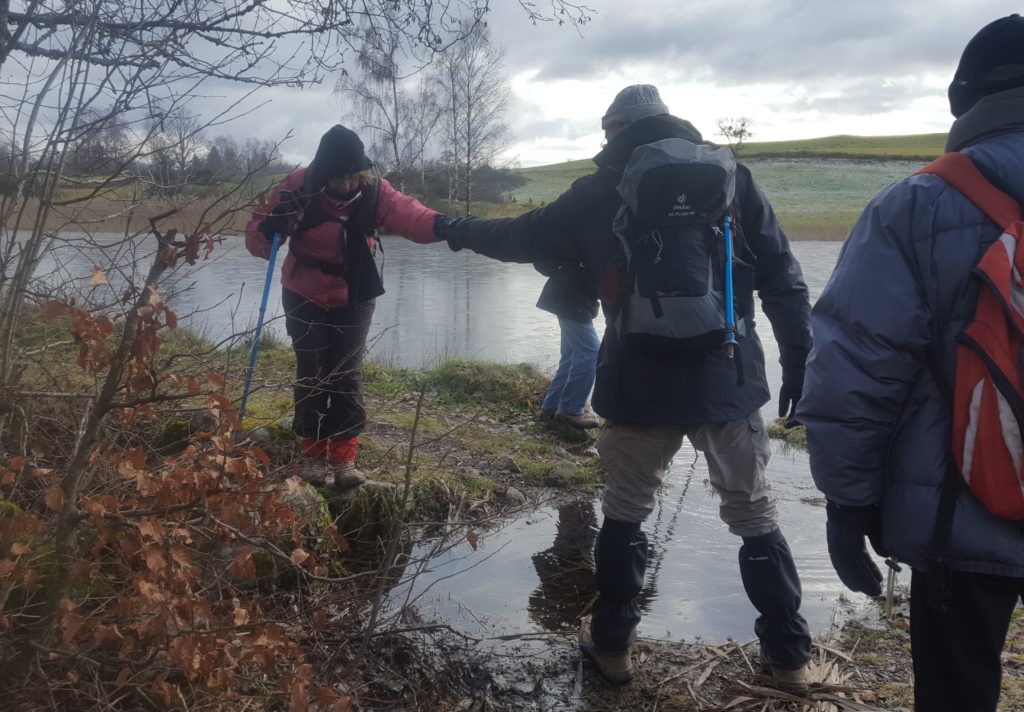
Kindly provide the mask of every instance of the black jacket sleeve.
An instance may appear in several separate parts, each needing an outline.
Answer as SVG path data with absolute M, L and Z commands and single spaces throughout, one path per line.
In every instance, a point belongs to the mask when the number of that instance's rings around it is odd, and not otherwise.
M 468 248 L 480 254 L 505 262 L 533 263 L 555 261 L 579 262 L 581 253 L 580 244 L 582 227 L 600 194 L 591 187 L 593 176 L 586 176 L 577 180 L 568 190 L 551 203 L 513 218 L 485 219 L 469 217 L 455 221 L 448 242 L 453 249 Z
M 770 322 L 780 350 L 780 358 L 784 380 L 789 375 L 798 375 L 801 379 L 811 344 L 809 323 L 810 307 L 808 290 L 799 263 L 791 251 L 788 239 L 779 225 L 771 205 L 754 181 L 747 167 L 740 165 L 737 172 L 738 218 L 746 245 L 754 257 L 754 286 L 761 301 L 763 310 Z

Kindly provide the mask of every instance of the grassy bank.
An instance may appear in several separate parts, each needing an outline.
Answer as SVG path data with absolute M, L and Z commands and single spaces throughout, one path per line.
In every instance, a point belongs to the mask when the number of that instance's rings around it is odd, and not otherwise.
M 679 641 L 641 637 L 633 647 L 637 676 L 630 685 L 609 685 L 578 652 L 574 630 L 549 630 L 477 640 L 435 632 L 422 637 L 411 631 L 404 653 L 416 669 L 429 670 L 435 689 L 459 695 L 484 709 L 583 709 L 607 712 L 635 709 L 687 712 L 726 709 L 742 712 L 909 712 L 912 707 L 912 671 L 905 590 L 897 592 L 894 610 L 884 615 L 881 606 L 856 606 L 840 599 L 835 626 L 816 637 L 810 673 L 811 691 L 803 700 L 774 690 L 757 668 L 757 643 L 729 640 Z M 441 437 L 445 444 L 416 452 L 420 471 L 442 491 L 453 491 L 476 501 L 477 512 L 508 501 L 508 491 L 524 493 L 527 502 L 592 489 L 600 482 L 600 462 L 588 452 L 594 436 L 538 424 L 532 416 L 545 381 L 528 367 L 458 360 L 421 372 L 372 364 L 366 369 L 370 422 L 365 463 L 374 477 L 394 478 L 409 437 L 417 394 L 426 389 L 430 396 L 421 419 L 421 438 Z M 1024 613 L 1016 614 L 1006 650 L 1007 669 L 1000 710 L 1024 711 Z M 573 479 L 556 476 L 561 451 L 581 468 Z M 804 430 L 772 427 L 772 434 L 800 448 Z M 403 626 L 446 629 L 448 622 L 436 620 Z M 390 683 L 411 686 L 423 677 L 390 678 Z M 580 609 L 585 610 L 588 592 L 581 592 Z M 440 510 L 427 508 L 424 513 L 435 517 Z M 477 682 L 463 688 L 467 677 Z M 268 416 L 276 407 L 268 400 Z
M 107 318 L 51 305 L 42 313 L 27 313 L 18 346 L 23 347 L 19 380 L 0 408 L 0 679 L 18 703 L 12 710 L 205 709 L 302 710 L 312 697 L 334 709 L 406 709 L 410 693 L 431 709 L 453 709 L 462 691 L 409 672 L 396 687 L 391 655 L 418 655 L 423 671 L 444 660 L 438 651 L 418 651 L 404 637 L 410 621 L 394 606 L 428 560 L 460 547 L 476 547 L 476 531 L 499 525 L 507 513 L 566 489 L 592 494 L 600 478 L 590 435 L 538 425 L 531 414 L 548 381 L 532 367 L 452 360 L 424 372 L 370 365 L 366 370 L 368 425 L 360 443 L 363 478 L 316 491 L 296 477 L 318 466 L 306 458 L 288 424 L 295 361 L 291 349 L 268 340 L 260 351 L 246 421 L 234 420 L 248 349 L 244 343 L 225 350 L 175 328 L 161 346 L 154 330 L 147 330 L 126 355 L 127 371 L 87 463 L 78 454 L 78 435 L 120 340 Z M 68 486 L 70 476 L 85 484 L 77 492 Z
M 288 425 L 294 364 L 291 348 L 268 339 L 259 354 L 247 419 L 234 430 L 218 426 L 239 396 L 247 345 L 218 351 L 195 334 L 174 330 L 156 355 L 159 378 L 148 411 L 123 405 L 108 423 L 95 459 L 96 475 L 83 498 L 75 581 L 59 611 L 60 647 L 48 647 L 31 670 L 10 684 L 17 712 L 41 709 L 105 710 L 324 709 L 410 710 L 621 709 L 779 711 L 906 710 L 911 675 L 904 617 L 882 622 L 876 615 L 835 627 L 816 642 L 811 694 L 803 700 L 772 690 L 756 668 L 757 643 L 640 639 L 635 648 L 636 680 L 629 686 L 609 686 L 579 657 L 574 630 L 537 623 L 528 633 L 469 638 L 454 620 L 426 618 L 408 592 L 418 576 L 449 556 L 471 568 L 470 549 L 501 557 L 501 548 L 488 553 L 485 533 L 533 512 L 536 505 L 594 496 L 603 476 L 592 433 L 538 422 L 533 415 L 548 381 L 532 367 L 458 359 L 416 371 L 369 363 L 365 372 L 368 421 L 358 462 L 368 481 L 342 488 L 308 488 L 293 477 L 308 466 Z M 51 485 L 67 468 L 82 409 L 74 394 L 87 394 L 96 382 L 70 366 L 82 346 L 66 340 L 68 323 L 31 317 L 20 337 L 27 350 L 22 393 L 12 393 L 0 438 L 0 563 L 8 575 L 0 589 L 0 662 L 9 663 L 18 638 L 33 627 L 55 563 L 53 523 L 65 506 Z M 585 613 L 593 598 L 591 562 L 553 558 L 551 581 L 584 581 L 569 591 L 573 612 Z M 1019 709 L 1024 641 L 1018 616 L 1008 648 L 1003 710 Z

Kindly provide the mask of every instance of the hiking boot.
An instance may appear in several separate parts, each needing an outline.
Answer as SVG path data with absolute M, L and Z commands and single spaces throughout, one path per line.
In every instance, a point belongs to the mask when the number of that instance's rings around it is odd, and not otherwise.
M 345 490 L 357 487 L 366 481 L 365 477 L 355 466 L 354 461 L 342 461 L 340 462 L 332 463 L 333 479 L 334 487 L 339 490 Z
M 808 694 L 809 686 L 807 664 L 797 669 L 789 669 L 781 668 L 773 663 L 770 659 L 762 655 L 761 662 L 762 672 L 771 677 L 773 686 L 782 691 L 801 696 Z
M 538 419 L 541 422 L 549 422 L 554 420 L 556 411 L 553 409 L 548 409 L 541 407 Z
M 596 419 L 585 414 L 574 414 L 561 410 L 557 410 L 554 415 L 554 419 L 572 426 L 579 429 L 590 429 L 599 427 L 599 423 Z
M 627 683 L 633 678 L 633 671 L 630 648 L 618 653 L 607 653 L 596 649 L 593 642 L 591 631 L 591 625 L 592 617 L 588 615 L 582 618 L 579 634 L 579 649 L 594 662 L 602 676 L 611 683 Z
M 325 485 L 329 472 L 329 466 L 327 462 L 322 460 L 308 460 L 301 465 L 297 473 L 297 477 L 312 486 L 321 487 Z

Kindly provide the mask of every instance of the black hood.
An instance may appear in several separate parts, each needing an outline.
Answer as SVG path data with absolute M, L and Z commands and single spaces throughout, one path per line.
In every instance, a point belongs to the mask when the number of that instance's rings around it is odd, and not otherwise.
M 690 122 L 668 114 L 663 114 L 645 118 L 631 124 L 621 132 L 615 135 L 593 160 L 600 167 L 610 167 L 620 169 L 626 165 L 634 149 L 642 145 L 669 138 L 680 138 L 696 143 L 703 143 L 703 137 Z
M 305 193 L 309 195 L 320 191 L 333 178 L 347 176 L 371 168 L 373 164 L 364 152 L 364 145 L 356 133 L 341 124 L 336 124 L 322 136 L 316 154 L 306 171 Z
M 1024 86 L 984 97 L 953 123 L 947 138 L 946 151 L 957 151 L 983 140 L 1006 134 L 1024 132 Z

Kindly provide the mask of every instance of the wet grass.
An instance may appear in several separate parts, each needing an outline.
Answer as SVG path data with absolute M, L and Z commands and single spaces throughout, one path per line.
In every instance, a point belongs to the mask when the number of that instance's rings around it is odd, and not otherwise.
M 781 440 L 790 446 L 806 450 L 807 442 L 806 428 L 801 425 L 789 428 L 785 427 L 784 419 L 778 418 L 765 424 L 765 430 L 769 437 L 776 439 Z
M 547 388 L 548 380 L 535 365 L 525 363 L 510 365 L 467 359 L 450 359 L 424 374 L 429 385 L 437 390 L 438 397 L 444 402 L 482 404 L 495 409 L 497 413 L 528 410 L 538 403 Z

